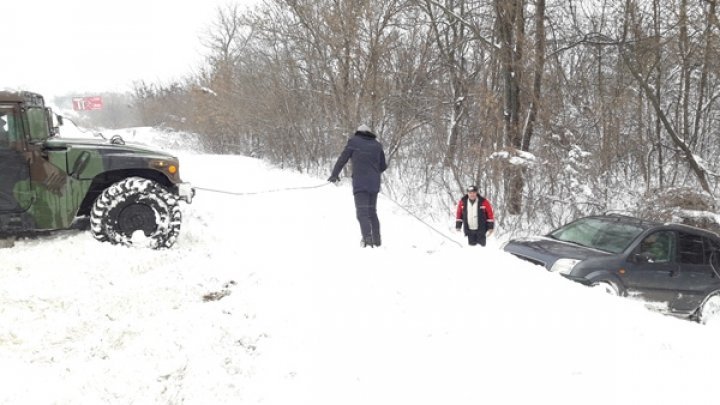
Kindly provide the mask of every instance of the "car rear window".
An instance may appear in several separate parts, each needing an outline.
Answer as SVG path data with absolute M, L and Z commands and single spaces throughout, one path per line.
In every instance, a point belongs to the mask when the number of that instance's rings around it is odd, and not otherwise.
M 563 241 L 569 242 L 580 245 L 613 253 L 619 253 L 625 250 L 630 244 L 644 229 L 638 225 L 606 220 L 599 218 L 583 218 L 559 228 L 551 233 L 550 237 Z

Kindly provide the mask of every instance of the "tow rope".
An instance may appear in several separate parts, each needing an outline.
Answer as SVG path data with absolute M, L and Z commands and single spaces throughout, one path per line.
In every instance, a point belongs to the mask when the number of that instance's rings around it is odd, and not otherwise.
M 430 229 L 447 239 L 461 247 L 464 247 L 464 245 L 447 235 L 437 229 L 429 224 L 409 210 L 393 199 L 386 194 L 382 193 L 385 198 L 386 198 L 402 209 L 407 213 Z
M 296 190 L 309 189 L 319 188 L 331 184 L 330 182 L 322 184 L 313 186 L 298 187 L 282 188 L 266 190 L 262 191 L 250 192 L 235 192 L 217 189 L 208 188 L 200 187 L 193 187 L 193 189 L 205 191 L 210 192 L 241 196 L 244 195 L 253 195 L 270 193 L 277 192 Z
M 200 190 L 209 192 L 233 195 L 241 196 L 248 195 L 254 195 L 286 191 L 320 188 L 332 184 L 330 181 L 319 185 L 300 187 L 281 188 L 252 192 L 237 192 L 201 187 L 193 187 L 194 190 Z M 429 224 L 386 194 L 380 193 L 385 197 L 421 223 L 446 239 L 461 247 L 465 246 Z

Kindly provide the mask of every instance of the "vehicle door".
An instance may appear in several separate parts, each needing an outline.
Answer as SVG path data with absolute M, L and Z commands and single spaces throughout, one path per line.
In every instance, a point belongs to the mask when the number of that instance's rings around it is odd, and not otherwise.
M 33 201 L 33 192 L 30 180 L 30 168 L 24 153 L 24 140 L 20 116 L 16 108 L 11 105 L 0 105 L 0 214 L 17 213 L 23 212 L 29 209 Z
M 621 277 L 629 296 L 637 296 L 649 302 L 657 302 L 662 310 L 666 308 L 675 297 L 674 288 L 677 279 L 679 267 L 675 259 L 677 250 L 677 234 L 673 231 L 666 230 L 650 233 L 644 237 L 629 256 L 624 269 L 621 273 Z
M 720 249 L 720 243 L 705 235 L 690 232 L 678 231 L 678 259 L 679 271 L 674 283 L 675 294 L 671 310 L 675 312 L 690 312 L 695 310 L 700 304 L 708 292 L 720 287 L 720 281 L 711 264 L 713 257 L 713 251 Z
M 68 227 L 74 219 L 79 205 L 77 188 L 73 188 L 67 173 L 67 150 L 63 147 L 56 149 L 47 147 L 47 141 L 52 134 L 51 128 L 46 108 L 38 106 L 31 106 L 25 109 L 27 149 L 25 153 L 29 163 L 31 180 L 33 185 L 36 199 L 30 211 L 36 225 L 37 229 L 60 229 Z

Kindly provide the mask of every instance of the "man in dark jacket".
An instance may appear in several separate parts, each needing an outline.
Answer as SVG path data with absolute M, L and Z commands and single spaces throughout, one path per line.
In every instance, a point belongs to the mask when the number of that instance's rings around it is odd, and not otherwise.
M 387 167 L 383 146 L 377 141 L 376 136 L 368 126 L 362 124 L 350 139 L 338 159 L 328 181 L 334 183 L 338 181 L 340 172 L 348 161 L 352 160 L 352 181 L 356 212 L 362 235 L 362 247 L 373 247 L 381 245 L 380 226 L 376 211 L 378 194 L 380 190 L 381 174 Z
M 494 231 L 494 216 L 492 208 L 488 200 L 483 197 L 478 195 L 477 187 L 473 185 L 468 187 L 467 194 L 462 197 L 458 204 L 456 215 L 456 228 L 458 231 L 462 228 L 468 239 L 469 246 L 479 245 L 484 247 L 486 243 L 486 236 L 490 236 Z

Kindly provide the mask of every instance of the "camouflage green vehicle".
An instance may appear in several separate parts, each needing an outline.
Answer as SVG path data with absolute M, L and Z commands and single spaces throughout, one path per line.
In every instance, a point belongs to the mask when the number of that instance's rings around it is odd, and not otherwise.
M 0 234 L 13 235 L 46 230 L 69 229 L 79 219 L 89 217 L 90 231 L 96 239 L 116 244 L 132 245 L 139 242 L 154 248 L 167 248 L 175 244 L 181 225 L 180 201 L 191 202 L 194 192 L 188 183 L 184 183 L 180 180 L 178 159 L 168 154 L 143 147 L 126 145 L 119 136 L 111 140 L 89 139 L 67 139 L 56 136 L 62 120 L 46 107 L 42 96 L 34 93 L 0 91 Z

